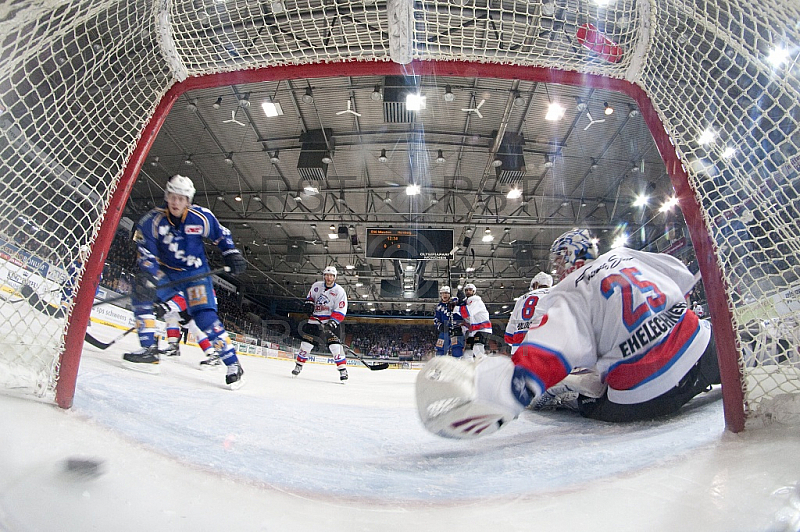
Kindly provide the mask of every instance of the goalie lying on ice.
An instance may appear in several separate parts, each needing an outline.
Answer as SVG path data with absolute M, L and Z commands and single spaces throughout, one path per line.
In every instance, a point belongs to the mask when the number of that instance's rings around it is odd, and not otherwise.
M 492 433 L 519 415 L 534 399 L 536 403 L 558 385 L 575 386 L 578 410 L 582 416 L 602 421 L 619 422 L 647 420 L 675 413 L 693 397 L 721 381 L 710 323 L 699 319 L 686 305 L 685 296 L 694 287 L 694 275 L 678 260 L 671 256 L 618 248 L 598 257 L 597 249 L 587 230 L 572 230 L 557 238 L 551 249 L 551 263 L 560 281 L 536 310 L 545 314 L 540 326 L 529 330 L 511 359 L 491 356 L 478 364 L 448 359 L 435 359 L 426 366 L 417 378 L 418 411 L 425 426 L 433 432 L 447 437 L 470 438 Z M 592 371 L 585 374 L 569 374 L 578 367 Z

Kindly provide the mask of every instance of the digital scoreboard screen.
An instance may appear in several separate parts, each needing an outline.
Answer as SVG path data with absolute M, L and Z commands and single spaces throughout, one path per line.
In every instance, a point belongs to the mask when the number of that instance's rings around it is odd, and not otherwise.
M 424 260 L 447 259 L 452 258 L 451 252 L 454 247 L 454 234 L 452 229 L 405 229 L 383 228 L 367 228 L 366 252 L 366 258 L 401 260 Z

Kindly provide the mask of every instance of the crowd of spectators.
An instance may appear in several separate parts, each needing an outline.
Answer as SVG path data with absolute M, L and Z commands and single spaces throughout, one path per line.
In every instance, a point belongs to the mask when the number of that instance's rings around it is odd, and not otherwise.
M 434 353 L 437 334 L 433 326 L 427 327 L 404 325 L 349 323 L 345 322 L 346 336 L 351 339 L 351 347 L 368 358 L 396 358 L 400 360 L 425 360 Z

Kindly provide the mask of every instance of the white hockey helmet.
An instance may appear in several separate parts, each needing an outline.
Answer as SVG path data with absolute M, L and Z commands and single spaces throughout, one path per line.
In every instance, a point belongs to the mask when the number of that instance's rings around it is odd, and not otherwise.
M 327 274 L 331 274 L 334 276 L 334 280 L 338 274 L 337 270 L 334 266 L 328 266 L 324 268 L 323 273 L 322 271 L 323 276 Z
M 529 290 L 533 290 L 537 288 L 552 287 L 553 283 L 553 277 L 545 272 L 540 272 L 535 275 L 531 281 Z
M 445 293 L 450 294 L 451 292 L 451 287 L 448 285 L 444 285 L 440 287 L 439 292 L 440 294 Z
M 187 197 L 190 203 L 192 203 L 196 190 L 190 178 L 177 174 L 176 173 L 167 183 L 165 193 L 165 200 L 167 195 L 171 193 Z
M 596 243 L 588 229 L 578 229 L 568 231 L 559 236 L 553 243 L 550 250 L 550 265 L 559 281 L 572 271 L 583 265 L 583 263 L 596 259 L 598 256 L 598 249 Z
M 473 291 L 473 294 L 477 293 L 477 290 L 475 285 L 471 283 L 469 283 L 464 286 L 464 291 L 471 290 Z

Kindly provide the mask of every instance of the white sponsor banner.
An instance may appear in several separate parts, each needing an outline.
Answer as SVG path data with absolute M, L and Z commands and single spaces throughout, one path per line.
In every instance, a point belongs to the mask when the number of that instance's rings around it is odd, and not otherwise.
M 223 289 L 232 293 L 236 293 L 236 287 L 231 283 L 223 279 L 216 275 L 212 275 L 212 283 L 217 286 Z

